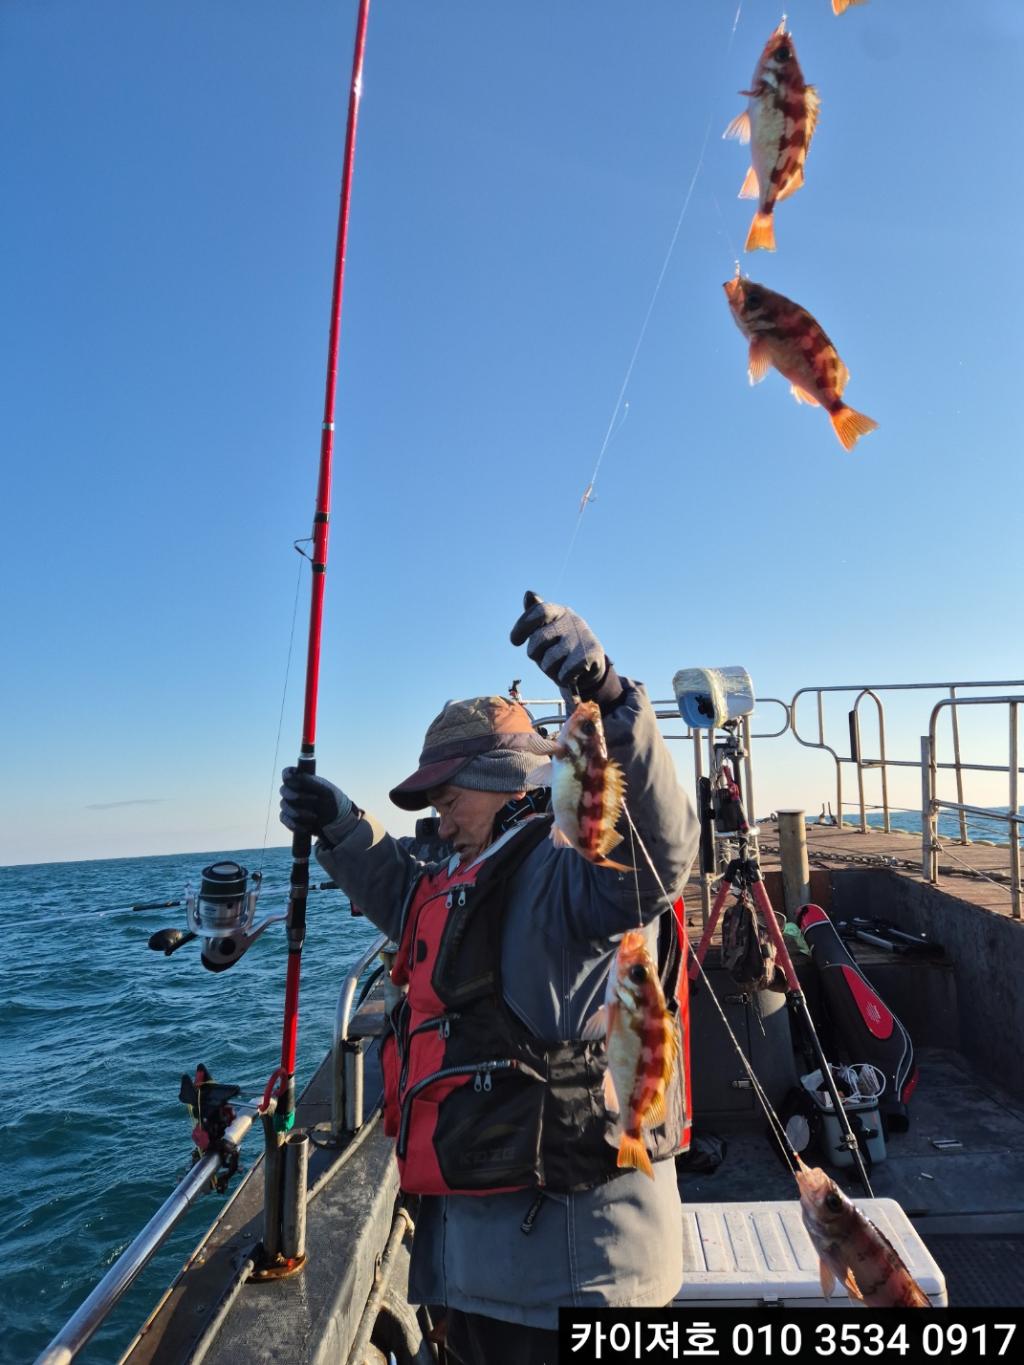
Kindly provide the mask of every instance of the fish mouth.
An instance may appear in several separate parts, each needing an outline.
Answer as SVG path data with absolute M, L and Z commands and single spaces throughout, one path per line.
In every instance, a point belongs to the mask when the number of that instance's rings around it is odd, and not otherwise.
M 738 274 L 730 280 L 725 282 L 722 286 L 730 303 L 738 302 L 742 295 L 742 279 Z

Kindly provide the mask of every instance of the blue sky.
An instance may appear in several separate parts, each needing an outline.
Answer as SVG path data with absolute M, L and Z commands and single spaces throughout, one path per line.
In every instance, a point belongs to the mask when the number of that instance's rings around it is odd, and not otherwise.
M 536 695 L 540 676 L 507 639 L 524 587 L 576 606 L 600 632 L 617 664 L 665 697 L 678 666 L 744 662 L 760 694 L 787 697 L 804 684 L 1019 677 L 1021 436 L 1019 80 L 1024 54 L 1024 8 L 1014 0 L 979 0 L 972 6 L 879 0 L 836 19 L 827 0 L 789 0 L 786 10 L 806 78 L 819 86 L 823 108 L 803 190 L 777 212 L 778 253 L 744 259 L 746 271 L 814 312 L 853 373 L 846 398 L 881 424 L 847 456 L 820 411 L 797 407 L 778 374 L 749 389 L 745 347 L 722 296 L 752 212 L 737 196 L 747 154 L 721 138 L 781 7 L 758 0 L 516 0 L 374 0 L 371 15 L 349 250 L 318 746 L 320 770 L 385 815 L 387 788 L 412 768 L 425 724 L 448 696 L 504 690 L 515 675 Z M 0 134 L 3 150 L 0 409 L 3 453 L 0 863 L 244 847 L 262 844 L 299 562 L 291 543 L 309 532 L 315 486 L 330 278 L 355 0 L 92 0 L 6 0 L 0 11 Z M 758 756 L 758 807 L 819 803 L 830 794 L 830 764 L 784 740 Z M 629 404 L 563 572 L 576 518 L 689 186 L 700 170 L 625 396 Z M 308 590 L 304 576 L 279 761 L 298 747 Z M 926 713 L 903 720 L 903 751 L 914 756 Z

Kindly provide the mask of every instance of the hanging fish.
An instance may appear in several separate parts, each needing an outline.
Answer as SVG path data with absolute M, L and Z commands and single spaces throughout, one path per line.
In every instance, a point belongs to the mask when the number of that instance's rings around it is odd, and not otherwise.
M 772 365 L 791 383 L 791 391 L 798 402 L 824 406 L 843 448 L 850 450 L 861 436 L 877 428 L 877 422 L 842 403 L 842 395 L 850 375 L 829 338 L 809 312 L 784 296 L 738 275 L 724 284 L 730 309 L 739 329 L 750 341 L 748 371 L 751 385 L 760 382 Z
M 931 1308 L 929 1299 L 886 1237 L 843 1193 L 832 1179 L 820 1168 L 809 1168 L 801 1161 L 795 1176 L 800 1192 L 800 1204 L 804 1225 L 820 1258 L 820 1282 L 823 1295 L 829 1299 L 837 1280 L 844 1285 L 851 1299 L 863 1301 L 865 1306 L 879 1308 Z
M 832 0 L 832 7 L 835 14 L 839 15 L 843 13 L 852 5 L 866 4 L 867 0 Z
M 625 788 L 624 776 L 619 765 L 608 757 L 599 707 L 596 702 L 580 702 L 566 720 L 558 737 L 548 772 L 536 772 L 531 780 L 539 785 L 550 781 L 554 819 L 552 842 L 573 848 L 598 866 L 631 872 L 629 867 L 609 860 L 605 855 L 622 841 L 616 827 L 622 814 Z
M 752 163 L 738 197 L 759 200 L 745 245 L 745 250 L 775 250 L 773 215 L 775 205 L 801 188 L 804 182 L 804 165 L 818 118 L 820 101 L 815 87 L 805 84 L 792 39 L 783 20 L 766 43 L 756 68 L 750 90 L 739 92 L 749 97 L 748 109 L 731 122 L 723 135 L 751 144 Z
M 604 1004 L 584 1030 L 584 1037 L 605 1037 L 606 1045 L 605 1101 L 610 1111 L 618 1114 L 621 1131 L 617 1161 L 618 1168 L 637 1168 L 653 1179 L 653 1169 L 641 1131 L 665 1121 L 665 1096 L 676 1060 L 676 1037 L 666 1005 L 658 970 L 647 949 L 645 937 L 641 930 L 630 930 L 621 939 L 608 979 Z

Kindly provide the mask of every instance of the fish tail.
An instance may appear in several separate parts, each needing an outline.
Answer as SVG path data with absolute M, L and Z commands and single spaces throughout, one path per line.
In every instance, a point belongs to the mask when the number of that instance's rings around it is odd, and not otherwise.
M 744 249 L 748 252 L 760 249 L 775 251 L 776 247 L 773 222 L 773 215 L 769 212 L 758 211 L 753 218 Z
M 642 1139 L 624 1132 L 620 1143 L 617 1160 L 617 1167 L 639 1169 L 651 1179 L 655 1179 L 652 1165 Z
M 877 428 L 878 422 L 840 402 L 830 413 L 830 418 L 838 438 L 846 450 L 851 450 L 859 438 Z

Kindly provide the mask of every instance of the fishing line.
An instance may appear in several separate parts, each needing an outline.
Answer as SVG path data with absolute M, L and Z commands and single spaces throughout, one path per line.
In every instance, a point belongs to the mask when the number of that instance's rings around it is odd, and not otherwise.
M 278 765 L 280 745 L 293 650 L 303 567 L 308 558 L 306 552 L 300 549 L 300 545 L 310 542 L 310 538 L 294 542 L 294 548 L 300 557 L 287 655 L 284 681 L 272 770 L 259 872 L 262 878 L 275 787 L 278 779 Z
M 590 481 L 584 494 L 557 581 L 561 584 L 576 541 L 584 513 L 592 495 L 603 459 L 610 444 L 616 420 L 632 375 L 652 315 L 673 255 L 697 182 L 702 170 L 714 116 L 713 111 L 708 118 L 697 162 L 684 197 L 683 203 L 636 342 L 600 449 Z M 726 58 L 730 53 L 742 12 L 743 0 L 739 0 L 726 48 Z
M 695 957 L 702 979 L 751 1083 L 753 1091 L 760 1102 L 767 1118 L 772 1132 L 793 1169 L 793 1174 L 800 1167 L 800 1157 L 790 1143 L 784 1127 L 759 1081 L 730 1024 L 699 958 Z M 665 888 L 655 865 L 624 801 L 623 808 L 631 833 L 631 840 L 634 835 L 661 891 L 668 905 L 672 906 L 672 899 Z

